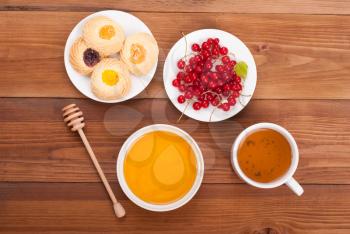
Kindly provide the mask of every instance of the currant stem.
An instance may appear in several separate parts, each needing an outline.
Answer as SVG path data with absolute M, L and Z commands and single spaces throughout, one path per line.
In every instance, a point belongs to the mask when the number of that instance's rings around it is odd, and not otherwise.
M 222 96 L 219 94 L 213 91 L 207 90 L 209 91 L 207 91 L 201 94 L 203 95 L 209 93 L 213 94 L 219 97 L 221 102 L 222 100 Z
M 243 106 L 244 107 L 245 107 L 247 106 L 243 104 L 239 96 L 238 98 L 239 104 Z
M 211 122 L 211 119 L 214 112 L 217 108 L 217 106 L 215 106 L 215 107 L 212 111 L 209 118 L 209 122 Z
M 209 118 L 209 122 L 211 122 L 211 119 L 213 114 L 216 109 L 217 111 L 218 106 L 224 103 L 225 103 L 229 102 L 225 99 L 226 100 L 221 100 L 217 106 L 215 106 L 215 107 L 211 113 Z
M 253 95 L 240 94 L 240 96 L 247 97 L 251 97 Z
M 190 101 L 187 101 L 187 103 L 179 118 L 177 119 L 177 123 L 179 123 L 185 112 L 190 103 Z
M 188 44 L 186 36 L 183 31 L 182 33 L 181 31 L 181 33 L 183 36 L 185 40 L 185 56 L 183 57 L 187 57 L 187 50 Z
M 233 52 L 229 52 L 228 55 L 232 55 L 235 61 L 237 60 L 236 57 L 236 56 Z

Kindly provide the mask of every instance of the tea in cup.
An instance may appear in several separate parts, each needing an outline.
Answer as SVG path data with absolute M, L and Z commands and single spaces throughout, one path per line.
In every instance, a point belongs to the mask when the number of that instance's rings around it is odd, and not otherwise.
M 273 188 L 285 184 L 298 195 L 302 195 L 303 190 L 299 183 L 292 177 L 297 167 L 299 159 L 299 154 L 297 145 L 291 134 L 285 129 L 278 125 L 270 123 L 261 123 L 250 126 L 246 129 L 238 136 L 233 144 L 231 162 L 234 170 L 245 182 L 256 187 L 263 188 Z

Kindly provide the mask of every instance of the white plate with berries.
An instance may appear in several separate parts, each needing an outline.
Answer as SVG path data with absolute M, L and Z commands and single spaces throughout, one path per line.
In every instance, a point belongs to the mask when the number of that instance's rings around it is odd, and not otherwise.
M 177 41 L 168 54 L 164 64 L 163 77 L 166 92 L 171 101 L 180 112 L 189 117 L 204 122 L 215 122 L 227 119 L 237 114 L 247 105 L 251 98 L 255 89 L 257 80 L 257 74 L 256 65 L 253 57 L 247 46 L 239 39 L 230 33 L 216 29 L 202 29 L 188 34 Z

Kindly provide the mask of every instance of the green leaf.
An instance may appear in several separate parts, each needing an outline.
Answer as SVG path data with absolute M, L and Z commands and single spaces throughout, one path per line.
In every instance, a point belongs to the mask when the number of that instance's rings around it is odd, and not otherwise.
M 238 62 L 234 67 L 234 70 L 237 75 L 243 79 L 245 79 L 247 75 L 248 69 L 248 65 L 243 61 Z

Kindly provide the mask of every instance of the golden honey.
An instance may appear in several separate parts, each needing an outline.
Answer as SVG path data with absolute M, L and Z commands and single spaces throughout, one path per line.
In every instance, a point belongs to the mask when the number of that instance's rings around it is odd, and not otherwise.
M 124 163 L 124 174 L 126 182 L 133 193 L 143 201 L 154 204 L 169 204 L 182 198 L 192 187 L 195 181 L 197 174 L 197 166 L 195 154 L 188 142 L 178 135 L 165 131 L 153 131 L 145 134 L 135 141 L 135 142 L 128 151 Z

